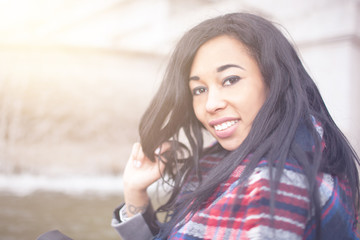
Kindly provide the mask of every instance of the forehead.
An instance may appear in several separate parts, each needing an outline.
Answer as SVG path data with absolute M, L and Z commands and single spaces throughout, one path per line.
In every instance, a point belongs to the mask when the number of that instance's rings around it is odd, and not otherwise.
M 223 35 L 212 39 L 208 41 L 199 48 L 194 58 L 191 69 L 191 75 L 194 74 L 211 69 L 215 70 L 216 68 L 225 64 L 234 64 L 232 63 L 244 64 L 249 61 L 251 57 L 248 50 L 244 44 L 236 38 L 227 35 Z

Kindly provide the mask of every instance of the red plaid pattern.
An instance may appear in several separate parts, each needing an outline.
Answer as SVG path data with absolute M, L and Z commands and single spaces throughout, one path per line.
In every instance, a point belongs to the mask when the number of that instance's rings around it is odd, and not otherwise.
M 269 170 L 267 160 L 260 162 L 255 170 L 245 185 L 239 182 L 239 177 L 244 168 L 247 161 L 236 168 L 228 180 L 217 188 L 207 202 L 206 207 L 192 215 L 188 215 L 184 225 L 179 224 L 167 239 L 179 240 L 190 239 L 305 239 L 315 239 L 315 231 L 314 220 L 309 211 L 310 205 L 307 187 L 307 181 L 300 168 L 290 162 L 286 164 L 282 178 L 276 192 L 273 218 L 271 217 L 270 204 Z M 323 239 L 358 239 L 356 231 L 356 217 L 355 212 L 352 208 L 349 186 L 345 182 L 327 174 L 319 174 L 317 179 L 321 196 Z M 201 162 L 203 168 L 209 169 L 221 160 L 213 156 L 206 156 Z M 331 231 L 338 228 L 332 226 L 334 218 L 341 221 L 336 224 L 344 225 L 343 231 Z M 188 186 L 195 186 L 196 177 L 191 177 Z

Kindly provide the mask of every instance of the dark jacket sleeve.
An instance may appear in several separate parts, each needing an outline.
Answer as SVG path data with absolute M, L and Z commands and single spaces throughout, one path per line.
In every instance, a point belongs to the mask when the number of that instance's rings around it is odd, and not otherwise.
M 38 240 L 73 240 L 60 232 L 61 231 L 56 230 L 52 230 L 52 231 L 47 232 L 41 235 L 36 239 Z
M 153 208 L 150 203 L 146 210 L 143 214 L 138 214 L 132 217 L 128 220 L 124 222 L 121 222 L 119 214 L 120 209 L 125 205 L 123 204 L 114 210 L 112 222 L 112 227 L 119 233 L 123 240 L 134 240 L 132 239 L 143 240 L 152 239 L 158 232 L 159 230 Z

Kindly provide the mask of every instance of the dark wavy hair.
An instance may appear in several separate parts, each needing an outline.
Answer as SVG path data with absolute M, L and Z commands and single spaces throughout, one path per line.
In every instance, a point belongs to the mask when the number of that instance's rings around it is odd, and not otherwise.
M 275 25 L 263 18 L 249 13 L 232 13 L 204 21 L 187 32 L 178 43 L 169 62 L 163 81 L 151 103 L 142 117 L 139 129 L 142 147 L 147 157 L 154 159 L 154 150 L 165 141 L 171 141 L 172 148 L 166 154 L 166 172 L 173 184 L 173 190 L 167 203 L 158 210 L 170 212 L 171 219 L 161 227 L 160 238 L 165 238 L 175 226 L 184 216 L 201 208 L 203 204 L 211 195 L 216 187 L 228 178 L 235 168 L 251 153 L 251 160 L 241 176 L 242 181 L 246 181 L 257 165 L 261 158 L 266 157 L 269 163 L 269 167 L 275 170 L 271 177 L 272 207 L 274 206 L 275 190 L 284 168 L 285 161 L 289 158 L 295 159 L 302 168 L 309 184 L 309 195 L 318 225 L 320 221 L 319 193 L 316 183 L 316 176 L 319 171 L 336 175 L 347 180 L 351 187 L 354 206 L 357 210 L 359 203 L 359 184 L 357 167 L 359 159 L 352 147 L 333 121 L 314 82 L 304 68 L 293 46 Z M 199 160 L 204 153 L 202 126 L 195 116 L 192 105 L 192 97 L 188 84 L 191 66 L 197 50 L 206 42 L 220 35 L 229 35 L 241 41 L 247 48 L 250 54 L 257 62 L 269 90 L 268 97 L 253 122 L 252 127 L 247 137 L 237 149 L 227 154 L 219 165 L 210 171 L 209 176 L 194 192 L 188 194 L 182 202 L 175 201 L 184 182 L 184 176 L 193 168 L 201 180 L 201 172 L 199 168 Z M 305 150 L 293 139 L 300 124 L 305 124 L 314 142 L 314 149 L 310 152 Z M 326 146 L 322 151 L 322 141 L 312 122 L 312 116 L 321 123 L 324 131 L 323 138 Z M 183 144 L 178 140 L 181 134 L 185 134 L 187 143 Z

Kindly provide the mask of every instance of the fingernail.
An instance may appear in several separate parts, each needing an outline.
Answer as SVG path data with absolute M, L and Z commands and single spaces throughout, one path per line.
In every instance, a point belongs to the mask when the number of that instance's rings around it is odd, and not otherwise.
M 133 163 L 136 168 L 139 168 L 141 166 L 141 162 L 136 160 L 134 160 L 134 163 Z
M 155 151 L 154 153 L 157 155 L 161 154 L 160 153 L 160 147 L 158 147 Z

